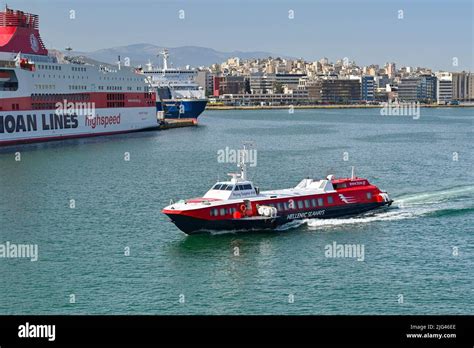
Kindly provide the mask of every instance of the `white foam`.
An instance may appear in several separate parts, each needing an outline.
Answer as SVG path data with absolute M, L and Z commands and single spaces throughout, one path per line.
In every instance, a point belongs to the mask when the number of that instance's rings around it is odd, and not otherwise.
M 315 219 L 307 220 L 308 227 L 335 226 L 350 224 L 364 224 L 377 221 L 391 221 L 416 218 L 420 214 L 416 214 L 413 212 L 407 211 L 403 211 L 398 209 L 394 209 L 389 211 L 377 213 L 370 216 L 364 216 L 348 218 L 321 219 Z
M 280 231 L 284 231 L 290 229 L 296 228 L 306 223 L 307 220 L 294 220 L 292 221 L 287 223 L 283 225 L 277 227 L 275 230 Z
M 438 204 L 449 200 L 456 197 L 474 192 L 474 186 L 470 186 L 458 187 L 444 190 L 429 192 L 425 192 L 414 194 L 402 196 L 395 199 L 395 205 L 402 207 L 413 205 Z

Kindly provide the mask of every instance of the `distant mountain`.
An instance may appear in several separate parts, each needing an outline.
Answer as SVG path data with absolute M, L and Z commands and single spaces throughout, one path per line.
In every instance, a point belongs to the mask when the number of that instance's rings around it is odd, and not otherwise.
M 174 67 L 184 67 L 187 65 L 194 67 L 205 66 L 209 66 L 215 63 L 220 63 L 231 57 L 238 57 L 242 59 L 275 57 L 290 58 L 292 57 L 278 55 L 269 52 L 257 51 L 244 52 L 242 51 L 222 52 L 209 48 L 194 46 L 181 46 L 183 47 L 168 48 L 169 54 L 169 62 Z M 97 50 L 92 52 L 72 52 L 73 56 L 82 55 L 94 60 L 111 64 L 116 64 L 119 55 L 123 62 L 126 57 L 129 57 L 131 66 L 145 65 L 150 59 L 154 65 L 161 64 L 162 60 L 156 56 L 164 47 L 151 44 L 141 43 L 143 44 L 136 44 Z

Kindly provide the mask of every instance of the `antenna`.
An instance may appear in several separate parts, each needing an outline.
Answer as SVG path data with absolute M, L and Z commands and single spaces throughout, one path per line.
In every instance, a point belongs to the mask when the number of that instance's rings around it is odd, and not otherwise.
M 355 173 L 355 168 L 353 165 L 352 168 L 351 179 L 355 180 L 354 179 L 356 178 Z
M 239 150 L 239 162 L 238 167 L 240 167 L 241 171 L 241 176 L 242 180 L 247 180 L 247 166 L 246 162 L 249 158 L 249 156 L 248 149 L 252 147 L 254 143 L 247 141 L 243 143 L 243 150 Z
M 240 166 L 241 172 L 240 176 L 242 180 L 247 180 L 247 167 L 245 162 L 246 152 L 247 151 L 245 145 L 244 148 L 242 152 L 241 151 L 240 161 L 238 165 L 239 168 Z
M 118 56 L 118 63 L 117 61 L 118 66 L 118 70 L 121 70 L 121 58 L 119 54 Z

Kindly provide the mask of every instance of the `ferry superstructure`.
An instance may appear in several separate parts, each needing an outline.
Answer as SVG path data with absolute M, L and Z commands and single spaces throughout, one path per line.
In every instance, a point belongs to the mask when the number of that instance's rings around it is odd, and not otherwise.
M 160 68 L 155 67 L 149 62 L 146 66 L 144 73 L 150 80 L 157 94 L 157 110 L 163 112 L 165 118 L 192 118 L 197 119 L 202 112 L 204 111 L 208 101 L 203 88 L 196 83 L 197 71 L 193 69 L 186 69 L 170 68 L 168 65 L 169 51 L 165 49 L 159 53 L 163 59 L 163 66 Z
M 241 172 L 230 174 L 231 180 L 216 183 L 203 197 L 184 200 L 171 204 L 162 210 L 178 228 L 187 234 L 193 234 L 212 231 L 232 231 L 271 230 L 295 220 L 334 218 L 359 214 L 385 206 L 390 206 L 393 202 L 387 193 L 381 190 L 366 179 L 355 176 L 354 169 L 351 178 L 335 178 L 333 174 L 321 179 L 314 179 L 306 178 L 293 188 L 264 191 L 260 191 L 247 177 L 246 164 L 242 160 L 240 165 Z
M 156 107 L 156 97 L 150 85 L 141 73 L 126 69 L 111 69 L 101 66 L 95 66 L 71 59 L 60 62 L 57 57 L 49 55 L 39 33 L 39 16 L 21 11 L 7 8 L 0 13 L 0 145 L 6 145 L 73 138 L 115 134 L 150 129 L 157 126 Z

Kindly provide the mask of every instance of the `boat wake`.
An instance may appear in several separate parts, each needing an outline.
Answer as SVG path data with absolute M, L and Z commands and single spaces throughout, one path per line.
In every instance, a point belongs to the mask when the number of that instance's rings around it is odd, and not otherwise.
M 449 201 L 457 201 L 462 200 L 466 198 L 472 197 L 474 193 L 474 188 L 473 184 L 468 186 L 460 186 L 448 189 L 437 191 L 405 195 L 394 199 L 396 204 L 396 205 L 400 207 L 433 204 L 437 204 Z
M 416 218 L 416 215 L 410 212 L 400 212 L 397 208 L 393 208 L 388 211 L 372 213 L 368 213 L 363 216 L 354 217 L 350 218 L 320 219 L 315 219 L 307 220 L 306 223 L 308 227 L 335 226 L 350 224 L 364 224 L 377 221 L 391 221 Z
M 305 220 L 298 225 L 305 224 L 311 229 L 315 229 L 323 227 L 331 227 L 352 224 L 363 224 L 380 221 L 392 221 L 408 219 L 415 219 L 421 217 L 434 217 L 459 215 L 474 212 L 474 207 L 472 204 L 474 193 L 474 186 L 462 186 L 443 190 L 404 195 L 399 197 L 395 197 L 393 205 L 389 208 L 382 210 L 369 212 L 362 215 L 348 218 L 326 219 L 315 219 Z M 294 226 L 290 226 L 287 228 L 294 228 Z
M 283 225 L 279 226 L 274 230 L 279 231 L 285 231 L 287 230 L 296 228 L 308 222 L 310 220 L 294 220 Z

